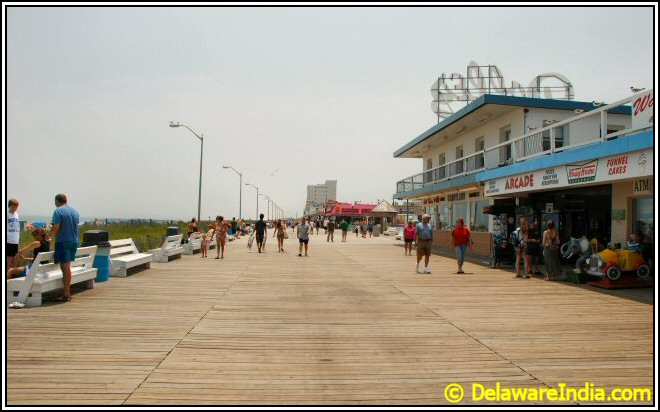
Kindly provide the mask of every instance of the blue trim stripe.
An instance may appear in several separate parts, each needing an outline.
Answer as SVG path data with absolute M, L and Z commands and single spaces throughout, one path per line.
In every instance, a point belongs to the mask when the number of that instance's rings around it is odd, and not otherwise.
M 399 157 L 437 133 L 441 131 L 484 106 L 489 104 L 521 107 L 563 110 L 574 110 L 578 109 L 587 112 L 597 108 L 590 102 L 571 101 L 550 99 L 533 98 L 485 94 L 468 104 L 452 115 L 448 117 L 438 124 L 430 128 L 394 152 L 394 158 Z M 631 114 L 631 106 L 619 106 L 608 112 L 614 114 Z
M 476 175 L 476 181 L 482 182 L 508 176 L 516 175 L 538 170 L 584 161 L 612 156 L 646 149 L 653 148 L 654 138 L 654 131 L 651 130 L 609 141 L 596 143 L 550 155 L 543 156 L 507 166 L 502 167 L 481 172 Z
M 542 156 L 511 165 L 485 171 L 471 175 L 455 178 L 408 192 L 397 193 L 393 196 L 400 199 L 422 196 L 464 187 L 473 184 L 480 184 L 494 179 L 527 173 L 533 171 L 575 163 L 653 148 L 654 144 L 654 130 L 647 131 L 609 141 L 596 143 L 550 155 Z

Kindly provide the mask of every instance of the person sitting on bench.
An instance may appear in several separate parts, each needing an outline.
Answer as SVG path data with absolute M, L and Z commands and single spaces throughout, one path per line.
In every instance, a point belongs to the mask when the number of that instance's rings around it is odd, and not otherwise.
M 31 265 L 33 258 L 26 257 L 32 252 L 36 250 L 40 247 L 40 243 L 37 239 L 24 246 L 20 249 L 14 261 L 14 265 L 8 269 L 7 274 L 7 278 L 11 279 L 25 276 L 30 265 Z M 37 253 L 35 251 L 34 255 L 35 257 Z

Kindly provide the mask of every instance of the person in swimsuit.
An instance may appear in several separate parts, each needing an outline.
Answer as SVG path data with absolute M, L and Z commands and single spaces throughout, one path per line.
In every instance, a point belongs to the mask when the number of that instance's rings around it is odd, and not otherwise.
M 225 222 L 223 216 L 217 216 L 215 224 L 215 232 L 217 243 L 217 254 L 216 259 L 224 259 L 224 255 L 225 247 L 227 239 L 227 235 L 229 228 L 229 223 Z
M 286 233 L 286 228 L 284 224 L 283 224 L 281 220 L 278 220 L 275 225 L 274 233 L 274 237 L 276 237 L 278 244 L 278 252 L 283 253 L 285 252 L 283 246 Z

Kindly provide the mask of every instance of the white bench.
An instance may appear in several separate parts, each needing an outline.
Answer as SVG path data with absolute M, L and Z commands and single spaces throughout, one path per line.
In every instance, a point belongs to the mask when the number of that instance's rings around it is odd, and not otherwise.
M 54 263 L 54 252 L 40 252 L 35 258 L 26 277 L 10 279 L 7 282 L 7 304 L 18 302 L 27 306 L 40 306 L 42 302 L 42 294 L 49 292 L 63 289 L 63 276 L 58 263 Z M 92 289 L 97 275 L 97 269 L 92 266 L 97 250 L 96 246 L 77 248 L 75 261 L 71 263 L 72 277 L 71 284 L 86 283 L 87 288 Z
M 188 242 L 183 245 L 184 250 L 182 254 L 188 255 L 192 255 L 201 252 L 201 247 L 203 234 L 199 233 L 193 233 L 188 237 Z
M 184 250 L 184 249 L 181 245 L 182 235 L 177 235 L 169 236 L 165 239 L 161 247 L 150 251 L 153 255 L 153 261 L 162 263 L 166 263 L 174 259 L 180 258 Z
M 111 269 L 111 276 L 126 277 L 129 269 L 142 266 L 146 269 L 149 269 L 153 258 L 152 254 L 148 253 L 140 253 L 132 239 L 128 238 L 129 239 L 113 240 L 109 241 L 111 247 L 110 251 Z

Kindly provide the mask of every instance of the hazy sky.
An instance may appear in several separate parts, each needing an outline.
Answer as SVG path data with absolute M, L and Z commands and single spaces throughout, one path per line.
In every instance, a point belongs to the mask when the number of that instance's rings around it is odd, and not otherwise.
M 652 87 L 652 12 L 650 8 L 517 8 L 9 8 L 7 14 L 7 196 L 20 198 L 24 215 L 49 213 L 55 192 L 65 192 L 83 216 L 189 218 L 196 215 L 199 141 L 184 129 L 169 129 L 170 119 L 187 123 L 205 135 L 202 215 L 238 216 L 238 176 L 219 167 L 228 163 L 246 174 L 244 180 L 258 185 L 290 214 L 303 211 L 307 185 L 337 178 L 340 201 L 391 199 L 396 181 L 422 169 L 418 159 L 393 159 L 392 152 L 437 121 L 430 109 L 430 85 L 441 72 L 464 72 L 469 61 L 498 65 L 507 80 L 526 84 L 538 73 L 557 71 L 573 81 L 577 99 L 611 101 L 630 95 L 629 86 Z M 255 190 L 244 188 L 243 216 L 255 216 Z

